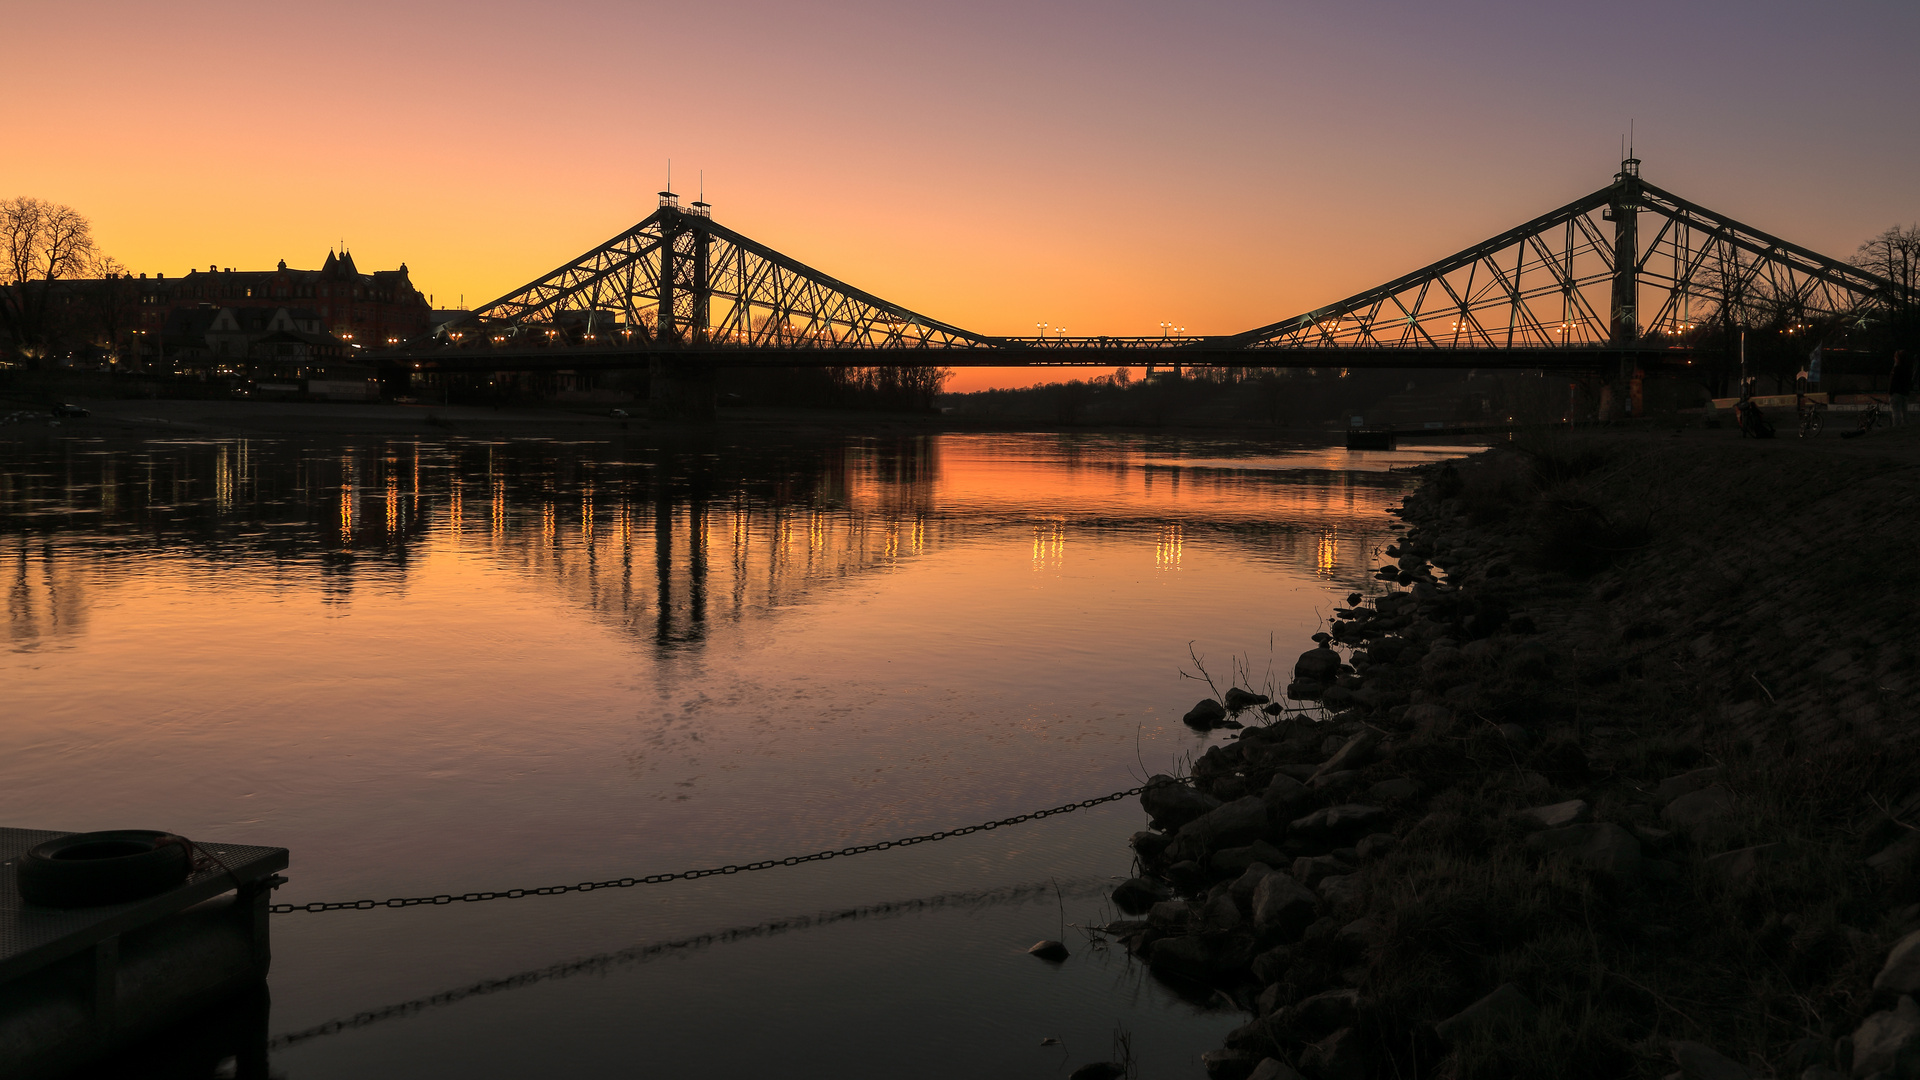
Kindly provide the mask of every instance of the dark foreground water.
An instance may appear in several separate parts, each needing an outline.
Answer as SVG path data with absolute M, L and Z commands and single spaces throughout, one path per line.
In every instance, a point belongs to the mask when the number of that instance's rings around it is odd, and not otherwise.
M 1206 692 L 1189 650 L 1223 688 L 1238 670 L 1257 688 L 1280 678 L 1336 596 L 1366 585 L 1406 479 L 1389 468 L 1461 452 L 1448 446 L 1375 453 L 1160 438 L 975 435 L 808 440 L 720 435 L 699 442 L 50 440 L 0 441 L 0 825 L 53 829 L 148 827 L 293 850 L 283 901 L 344 900 L 525 887 L 737 863 L 955 827 L 1127 788 L 1206 746 L 1178 717 Z M 1109 1054 L 1123 1031 L 1147 1077 L 1201 1077 L 1197 1056 L 1240 1020 L 1217 1004 L 1183 1001 L 1124 957 L 1066 931 L 1074 956 L 1057 968 L 1023 954 L 1034 941 L 1113 916 L 1104 894 L 1130 867 L 1123 840 L 1144 818 L 1131 799 L 1014 828 L 848 859 L 631 889 L 446 907 L 275 916 L 271 1034 L 294 1035 L 358 1013 L 484 984 L 488 991 L 274 1044 L 273 1070 L 287 1077 L 600 1075 L 1054 1077 Z

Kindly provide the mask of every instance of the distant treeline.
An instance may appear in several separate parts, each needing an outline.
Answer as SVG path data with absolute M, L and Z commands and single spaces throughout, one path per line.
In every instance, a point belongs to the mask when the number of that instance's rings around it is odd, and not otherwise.
M 1178 376 L 1166 371 L 1147 378 L 1135 378 L 1128 368 L 1112 374 L 1024 388 L 944 395 L 939 402 L 949 414 L 1002 422 L 1029 422 L 1053 425 L 1178 426 L 1318 427 L 1337 422 L 1409 386 L 1410 374 L 1403 371 L 1360 371 L 1341 369 L 1197 369 Z
M 715 386 L 723 402 L 734 405 L 858 409 L 907 412 L 933 412 L 943 386 L 952 374 L 950 369 L 911 367 L 771 367 L 721 369 Z

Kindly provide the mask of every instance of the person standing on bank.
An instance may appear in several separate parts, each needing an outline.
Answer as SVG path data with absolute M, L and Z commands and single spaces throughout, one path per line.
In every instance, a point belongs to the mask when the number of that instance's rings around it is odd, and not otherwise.
M 1908 397 L 1912 389 L 1913 377 L 1913 364 L 1904 348 L 1895 351 L 1889 379 L 1889 391 L 1891 402 L 1891 426 L 1903 426 L 1907 419 Z

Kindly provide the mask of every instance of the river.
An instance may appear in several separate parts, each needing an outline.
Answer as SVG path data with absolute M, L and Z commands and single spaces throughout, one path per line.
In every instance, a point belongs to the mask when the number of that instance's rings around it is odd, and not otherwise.
M 1179 716 L 1209 689 L 1284 684 L 1287 664 L 1348 590 L 1369 591 L 1396 504 L 1411 478 L 1392 469 L 1465 450 L 1418 445 L 1394 453 L 1161 436 L 937 434 L 900 437 L 731 435 L 668 441 L 60 438 L 0 431 L 0 825 L 75 830 L 132 827 L 292 849 L 276 902 L 381 898 L 559 884 L 756 861 L 978 823 L 1135 786 L 1219 737 L 1186 729 Z M 763 871 L 566 896 L 274 917 L 271 1034 L 309 1032 L 329 1020 L 483 985 L 488 990 L 273 1045 L 273 1069 L 289 1077 L 659 1075 L 1055 1077 L 1109 1056 L 1124 1032 L 1144 1076 L 1202 1077 L 1197 1055 L 1244 1019 L 1219 1003 L 1186 1001 L 1069 926 L 1072 957 L 1057 967 L 1024 954 L 1063 927 L 1114 917 L 1105 894 L 1130 872 L 1124 837 L 1143 826 L 1136 799 L 935 843 Z

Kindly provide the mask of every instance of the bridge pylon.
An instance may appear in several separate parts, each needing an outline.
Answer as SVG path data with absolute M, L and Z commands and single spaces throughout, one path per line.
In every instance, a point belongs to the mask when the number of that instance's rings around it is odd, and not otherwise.
M 1630 157 L 1623 160 L 1609 193 L 1609 203 L 1602 217 L 1612 219 L 1614 234 L 1608 344 L 1619 353 L 1617 370 L 1606 374 L 1600 406 L 1601 414 L 1605 419 L 1616 419 L 1623 414 L 1637 360 L 1633 352 L 1639 337 L 1638 313 L 1639 269 L 1638 217 L 1640 209 L 1639 159 Z

